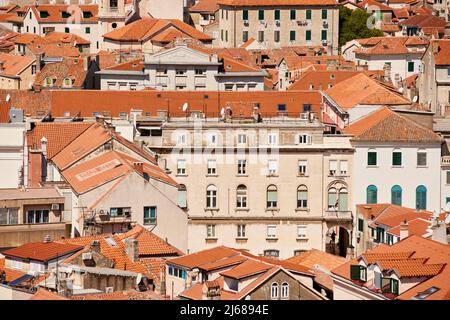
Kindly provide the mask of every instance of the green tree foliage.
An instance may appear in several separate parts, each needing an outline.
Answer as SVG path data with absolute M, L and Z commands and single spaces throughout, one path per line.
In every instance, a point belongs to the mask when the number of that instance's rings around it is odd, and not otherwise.
M 382 31 L 377 29 L 369 29 L 367 26 L 367 21 L 371 15 L 365 11 L 361 9 L 357 9 L 353 11 L 343 6 L 340 6 L 339 11 L 339 20 L 340 28 L 339 41 L 340 45 L 344 45 L 345 43 L 354 39 L 375 37 L 384 35 Z

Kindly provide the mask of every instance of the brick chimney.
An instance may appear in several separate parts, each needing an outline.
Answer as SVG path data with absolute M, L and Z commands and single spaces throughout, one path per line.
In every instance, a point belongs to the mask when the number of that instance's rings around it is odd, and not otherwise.
M 131 261 L 135 262 L 139 259 L 138 244 L 138 240 L 133 238 L 128 238 L 124 240 L 125 244 L 125 251 L 128 257 Z
M 409 236 L 408 228 L 408 224 L 406 220 L 400 224 L 400 240 L 402 240 Z
M 52 242 L 52 240 L 50 236 L 50 235 L 47 234 L 44 238 L 44 242 L 43 240 L 44 243 L 48 243 Z
M 206 281 L 203 283 L 202 290 L 202 300 L 220 300 L 221 292 L 220 286 L 218 282 L 219 281 Z
M 90 245 L 91 250 L 94 252 L 100 253 L 101 251 L 100 245 L 100 241 L 99 240 L 95 240 L 91 242 Z

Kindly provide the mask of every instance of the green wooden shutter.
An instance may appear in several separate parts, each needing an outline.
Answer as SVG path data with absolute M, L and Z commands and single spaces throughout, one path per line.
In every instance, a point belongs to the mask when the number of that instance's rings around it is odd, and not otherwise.
M 352 280 L 360 280 L 360 274 L 361 266 L 359 265 L 351 265 L 350 268 L 350 276 Z

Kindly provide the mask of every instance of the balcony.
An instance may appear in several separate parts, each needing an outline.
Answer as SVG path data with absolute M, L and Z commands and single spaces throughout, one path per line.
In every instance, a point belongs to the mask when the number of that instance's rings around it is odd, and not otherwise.
M 450 156 L 444 156 L 442 157 L 441 158 L 441 166 L 450 166 Z
M 353 218 L 352 211 L 348 211 L 328 209 L 328 210 L 325 211 L 325 219 L 331 221 L 336 221 L 349 222 L 353 221 Z

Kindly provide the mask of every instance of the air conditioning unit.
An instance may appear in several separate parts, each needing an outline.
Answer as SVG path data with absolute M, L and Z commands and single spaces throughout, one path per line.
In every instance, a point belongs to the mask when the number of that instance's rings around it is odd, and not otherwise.
M 51 210 L 54 211 L 59 211 L 60 209 L 60 205 L 58 204 L 52 204 L 51 206 Z
M 249 21 L 247 20 L 243 20 L 243 24 L 247 26 L 249 25 Z
M 309 118 L 308 113 L 304 112 L 305 113 L 300 113 L 300 119 L 303 120 L 308 120 Z
M 299 20 L 298 19 L 297 24 L 301 26 L 305 26 L 309 24 L 308 23 L 306 20 Z
M 266 24 L 265 20 L 259 20 L 259 21 L 261 25 L 265 25 Z
M 362 237 L 363 233 L 362 231 L 357 231 L 356 233 L 356 237 L 359 239 Z
M 280 20 L 275 20 L 275 22 L 276 26 L 280 26 Z
M 83 261 L 87 260 L 91 260 L 93 259 L 92 252 L 84 252 L 86 253 L 82 253 L 82 259 Z
M 105 287 L 105 293 L 113 293 L 114 291 L 114 287 Z
M 323 21 L 323 27 L 326 27 L 324 28 L 328 27 L 328 21 Z
M 327 40 L 322 40 L 322 46 L 327 46 L 328 43 Z
M 336 174 L 336 170 L 329 170 L 329 175 L 331 176 L 335 176 Z

